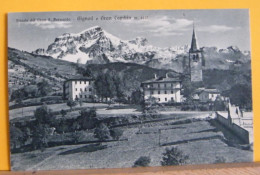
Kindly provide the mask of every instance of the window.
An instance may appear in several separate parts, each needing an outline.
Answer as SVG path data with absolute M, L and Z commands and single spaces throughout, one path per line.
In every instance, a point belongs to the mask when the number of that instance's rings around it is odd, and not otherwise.
M 171 97 L 171 101 L 174 101 L 173 97 Z
M 173 84 L 171 82 L 171 87 L 173 87 Z
M 77 94 L 76 96 L 76 100 L 78 98 Z
M 175 92 L 171 91 L 171 95 L 172 94 Z
M 87 98 L 87 95 L 85 95 L 85 98 Z
M 154 93 L 152 90 L 151 92 L 152 96 Z
M 89 88 L 90 93 L 92 90 L 92 88 Z
M 158 98 L 158 101 L 160 101 L 160 98 Z
M 84 81 L 84 84 L 86 84 L 86 81 Z
M 158 87 L 160 87 L 160 84 L 158 84 Z
M 164 84 L 164 87 L 167 87 L 167 84 Z
M 80 83 L 81 85 L 81 80 Z
M 151 87 L 153 87 L 153 84 L 151 84 Z
M 167 94 L 167 91 L 165 91 L 165 94 Z
M 77 84 L 77 81 L 75 81 L 75 84 Z
M 82 92 L 82 88 L 80 88 L 81 93 Z
M 75 88 L 75 91 L 77 91 L 77 88 Z
M 165 98 L 165 101 L 167 101 L 167 98 Z
M 80 98 L 82 98 L 82 95 L 80 95 Z
M 158 94 L 160 94 L 160 91 L 158 91 Z
M 87 88 L 85 88 L 85 91 L 87 91 Z

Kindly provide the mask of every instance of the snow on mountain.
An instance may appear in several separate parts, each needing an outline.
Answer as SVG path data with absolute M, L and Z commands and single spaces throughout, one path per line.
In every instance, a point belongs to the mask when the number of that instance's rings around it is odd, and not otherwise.
M 67 60 L 66 61 L 84 64 L 102 64 L 112 62 L 124 62 L 142 64 L 150 67 L 172 69 L 181 72 L 182 68 L 183 58 L 188 56 L 188 52 L 189 46 L 187 45 L 180 47 L 174 47 L 162 48 L 153 46 L 148 44 L 148 40 L 146 38 L 140 37 L 130 40 L 123 40 L 107 32 L 98 26 L 94 26 L 79 33 L 66 33 L 55 38 L 54 42 L 50 44 L 46 50 L 42 49 L 38 49 L 33 52 L 34 54 L 43 55 L 47 55 L 57 59 Z M 242 60 L 242 62 L 246 62 L 250 56 L 250 52 L 241 52 L 237 46 L 231 46 L 226 49 L 218 49 L 215 47 L 206 47 L 202 48 L 204 52 L 207 68 L 227 68 L 232 63 L 238 60 Z
M 46 50 L 42 49 L 38 49 L 32 53 L 51 56 L 55 58 L 64 60 L 72 62 L 79 62 L 83 64 L 88 63 L 95 63 L 118 62 L 131 62 L 135 63 L 144 64 L 154 58 L 164 60 L 175 59 L 176 55 L 185 52 L 184 48 L 182 49 L 178 48 L 162 48 L 156 47 L 149 45 L 147 39 L 142 37 L 138 37 L 132 40 L 123 40 L 107 32 L 98 26 L 94 26 L 83 31 L 75 34 L 71 33 L 66 33 L 62 35 L 55 38 L 54 42 L 50 44 Z

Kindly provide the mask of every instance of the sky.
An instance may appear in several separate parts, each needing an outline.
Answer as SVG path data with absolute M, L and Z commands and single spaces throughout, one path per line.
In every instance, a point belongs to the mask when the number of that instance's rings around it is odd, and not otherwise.
M 115 11 L 96 11 L 74 12 L 51 12 L 29 13 L 8 13 L 8 46 L 14 48 L 31 52 L 39 48 L 47 49 L 48 45 L 54 42 L 55 38 L 65 33 L 79 33 L 82 31 L 94 26 L 99 26 L 109 33 L 123 40 L 130 40 L 139 37 L 144 37 L 148 39 L 148 44 L 160 47 L 169 47 L 190 45 L 191 41 L 192 31 L 194 22 L 196 32 L 197 40 L 200 47 L 207 47 L 214 46 L 220 48 L 226 48 L 230 46 L 237 46 L 242 50 L 250 50 L 249 9 L 227 9 L 215 10 L 161 10 Z

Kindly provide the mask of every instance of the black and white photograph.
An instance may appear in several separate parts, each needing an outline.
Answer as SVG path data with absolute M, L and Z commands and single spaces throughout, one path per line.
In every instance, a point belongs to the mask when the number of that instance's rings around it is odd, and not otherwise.
M 207 164 L 245 162 L 253 162 L 253 121 L 252 98 L 250 29 L 248 9 L 206 9 L 202 10 L 144 10 L 110 11 L 40 12 L 8 13 L 8 84 L 11 169 L 15 171 L 28 170 L 96 169 L 105 168 L 126 168 L 198 164 Z

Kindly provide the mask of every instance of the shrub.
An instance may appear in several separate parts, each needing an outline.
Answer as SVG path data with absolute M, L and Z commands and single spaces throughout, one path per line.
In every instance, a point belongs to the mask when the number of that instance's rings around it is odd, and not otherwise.
M 51 120 L 52 122 L 53 116 L 51 112 L 48 108 L 47 105 L 44 105 L 36 109 L 34 113 L 34 117 L 35 117 L 37 122 L 43 124 L 50 124 Z
M 97 116 L 96 114 L 96 110 L 95 108 L 92 108 L 88 109 L 83 109 L 80 111 L 80 115 L 77 119 L 77 120 L 80 125 L 82 129 L 92 129 L 97 125 L 98 121 L 96 117 Z
M 144 156 L 142 156 L 136 160 L 133 167 L 144 167 L 149 166 L 149 165 L 151 161 L 150 157 Z
M 68 100 L 67 102 L 67 106 L 69 106 L 72 111 L 72 109 L 73 107 L 77 105 L 77 102 L 72 100 Z
M 102 123 L 97 127 L 95 128 L 94 132 L 94 136 L 100 140 L 102 141 L 106 140 L 111 139 L 110 132 L 110 131 L 106 124 Z
M 68 113 L 66 111 L 62 109 L 60 112 L 60 113 L 62 116 L 63 117 Z
M 10 127 L 10 137 L 11 149 L 14 149 L 24 145 L 24 143 L 26 140 L 25 134 L 18 128 L 12 125 Z
M 110 134 L 112 138 L 113 136 L 113 139 L 119 140 L 119 139 L 123 134 L 124 130 L 123 129 L 115 128 L 111 130 L 110 129 Z
M 171 148 L 173 149 L 166 148 L 166 152 L 164 154 L 163 152 L 163 157 L 161 163 L 162 166 L 177 165 L 181 165 L 186 164 L 189 158 L 189 156 L 183 154 L 183 152 L 176 147 Z
M 38 90 L 38 94 L 41 96 L 45 96 L 50 92 L 51 88 L 50 83 L 49 85 L 48 81 L 44 80 L 38 83 L 37 84 Z
M 65 121 L 67 120 L 62 119 L 64 120 L 61 120 L 57 128 L 56 127 L 57 132 L 62 133 L 69 132 L 69 128 L 70 129 L 67 122 Z

